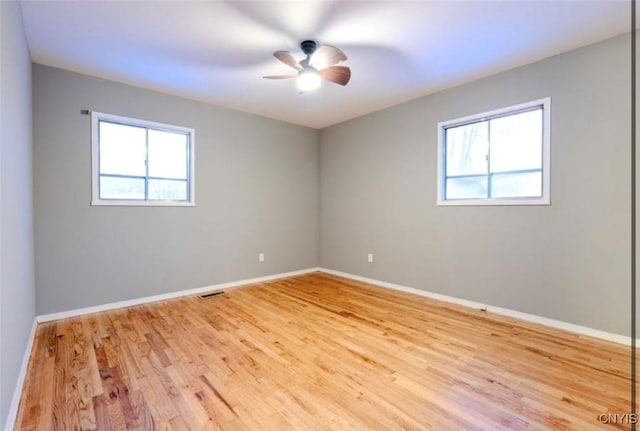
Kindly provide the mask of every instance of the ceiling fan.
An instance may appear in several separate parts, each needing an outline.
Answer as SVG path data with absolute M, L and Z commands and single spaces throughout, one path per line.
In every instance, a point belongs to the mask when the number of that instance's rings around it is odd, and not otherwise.
M 273 55 L 279 60 L 285 64 L 297 70 L 297 74 L 265 76 L 262 78 L 271 79 L 282 79 L 297 78 L 297 86 L 300 91 L 304 93 L 317 89 L 320 85 L 322 79 L 344 86 L 349 82 L 351 75 L 350 67 L 342 66 L 336 66 L 337 63 L 347 60 L 347 56 L 339 49 L 329 45 L 322 45 L 318 47 L 315 41 L 311 40 L 305 40 L 301 42 L 300 47 L 306 58 L 298 62 L 288 51 L 276 51 Z

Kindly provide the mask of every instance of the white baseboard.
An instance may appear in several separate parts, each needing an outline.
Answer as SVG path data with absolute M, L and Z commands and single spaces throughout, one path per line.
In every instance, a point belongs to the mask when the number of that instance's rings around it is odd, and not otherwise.
M 87 314 L 143 304 L 185 296 L 194 295 L 256 283 L 264 282 L 319 271 L 379 286 L 410 293 L 442 301 L 477 309 L 486 308 L 490 312 L 579 334 L 630 346 L 632 341 L 630 337 L 603 331 L 566 322 L 477 302 L 401 285 L 343 272 L 320 267 L 314 267 L 301 270 L 236 281 L 180 291 L 89 307 L 36 316 L 37 323 L 79 316 Z M 640 339 L 637 343 L 640 347 Z
M 631 345 L 631 337 L 620 335 L 549 318 L 485 304 L 414 288 L 387 282 L 321 267 L 319 271 L 334 275 L 383 287 L 414 294 L 442 301 L 456 304 L 476 309 L 486 308 L 487 311 L 502 315 L 575 333 L 605 340 L 629 346 Z M 640 346 L 640 339 L 637 344 Z
M 38 324 L 37 319 L 34 319 L 26 348 L 24 354 L 22 363 L 19 372 L 16 385 L 4 429 L 6 431 L 13 431 L 15 426 L 15 422 L 17 419 L 18 410 L 23 386 L 25 380 L 30 357 L 34 342 L 37 325 Z
M 149 303 L 163 300 L 176 298 L 185 296 L 194 295 L 246 285 L 279 279 L 319 271 L 319 268 L 315 267 L 284 273 L 276 274 L 254 278 L 230 282 L 173 292 L 111 303 L 59 312 L 42 315 L 36 317 L 38 323 L 73 317 L 104 311 Z

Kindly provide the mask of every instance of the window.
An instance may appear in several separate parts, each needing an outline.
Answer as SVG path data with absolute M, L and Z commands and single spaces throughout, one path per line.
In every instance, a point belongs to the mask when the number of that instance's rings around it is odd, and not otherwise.
M 439 139 L 438 148 L 438 205 L 510 205 L 549 204 L 550 126 L 550 98 L 544 99 L 438 124 Z
M 92 166 L 93 170 L 92 205 L 159 205 L 194 206 L 193 162 L 194 148 L 194 130 L 186 128 L 139 120 L 101 113 L 92 112 Z

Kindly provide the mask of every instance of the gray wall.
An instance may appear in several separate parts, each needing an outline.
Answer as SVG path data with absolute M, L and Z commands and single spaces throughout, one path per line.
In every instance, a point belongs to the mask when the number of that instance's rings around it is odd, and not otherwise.
M 312 267 L 318 264 L 319 209 L 318 131 L 40 65 L 33 64 L 34 117 L 35 249 L 38 314 L 49 313 Z M 196 132 L 195 151 L 196 207 L 93 207 L 89 205 L 91 197 L 90 147 L 90 117 L 79 113 L 86 109 L 194 128 Z M 265 252 L 266 262 L 258 263 L 258 252 Z
M 35 302 L 33 260 L 33 211 L 32 196 L 31 63 L 23 28 L 20 7 L 17 2 L 1 1 L 0 6 L 0 199 L 0 423 L 4 426 L 16 386 L 18 376 L 35 316 Z
M 321 263 L 324 267 L 621 334 L 629 334 L 630 235 L 629 222 L 630 63 L 628 35 L 606 41 L 321 130 Z M 551 206 L 477 207 L 436 207 L 436 170 L 437 122 L 546 97 L 552 97 Z M 368 264 L 366 254 L 374 253 L 375 263 Z
M 629 247 L 629 45 L 626 37 L 619 37 L 322 130 L 316 131 L 56 69 L 34 64 L 34 132 L 36 273 L 38 313 L 47 313 L 106 303 L 321 265 L 329 268 L 628 335 Z M 436 207 L 436 122 L 545 97 L 552 96 L 552 206 L 531 207 Z M 196 208 L 90 207 L 90 118 L 79 114 L 81 109 L 90 109 L 196 128 Z M 366 263 L 366 253 L 375 253 L 375 264 Z M 258 252 L 266 252 L 266 263 L 257 263 Z

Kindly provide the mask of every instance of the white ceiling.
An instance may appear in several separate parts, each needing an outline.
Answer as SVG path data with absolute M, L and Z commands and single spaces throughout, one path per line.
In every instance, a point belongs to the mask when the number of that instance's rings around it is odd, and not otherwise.
M 33 61 L 39 63 L 207 102 L 242 111 L 315 128 L 321 128 L 440 90 L 630 31 L 630 5 L 625 0 L 533 1 L 230 1 L 21 1 L 27 38 Z M 294 71 L 271 56 L 275 50 L 289 50 L 297 59 L 304 59 L 298 43 L 306 38 L 341 48 L 349 58 L 344 64 L 352 69 L 352 80 L 345 88 L 326 81 L 316 93 L 300 95 L 293 80 L 265 80 L 260 76 L 288 73 Z

